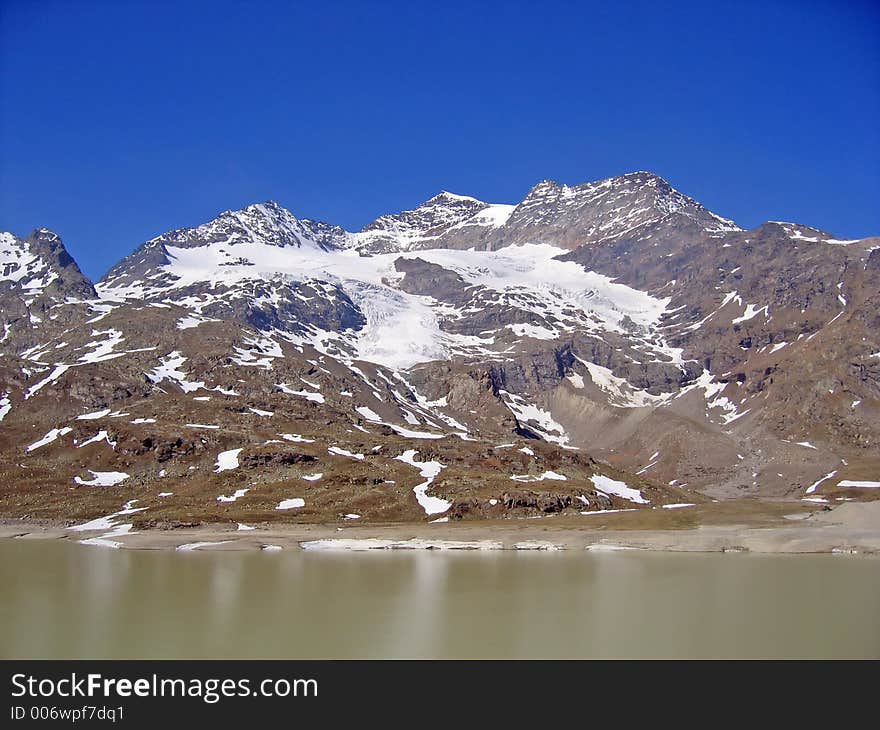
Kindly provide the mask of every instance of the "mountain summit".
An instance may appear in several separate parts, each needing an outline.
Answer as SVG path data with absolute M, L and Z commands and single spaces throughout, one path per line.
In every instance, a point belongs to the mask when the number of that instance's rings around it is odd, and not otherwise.
M 364 254 L 409 250 L 418 248 L 448 247 L 449 233 L 462 228 L 471 229 L 491 228 L 501 224 L 498 211 L 512 210 L 513 206 L 492 205 L 473 198 L 443 191 L 413 209 L 390 215 L 384 215 L 367 225 L 358 233 L 353 235 L 353 246 Z
M 122 286 L 139 280 L 157 269 L 170 263 L 169 248 L 188 249 L 209 246 L 225 246 L 230 248 L 244 244 L 255 244 L 263 246 L 306 248 L 326 251 L 344 246 L 348 236 L 342 228 L 319 222 L 297 219 L 292 213 L 272 200 L 236 210 L 227 210 L 208 222 L 195 227 L 177 229 L 148 240 L 107 272 L 101 282 L 107 285 Z

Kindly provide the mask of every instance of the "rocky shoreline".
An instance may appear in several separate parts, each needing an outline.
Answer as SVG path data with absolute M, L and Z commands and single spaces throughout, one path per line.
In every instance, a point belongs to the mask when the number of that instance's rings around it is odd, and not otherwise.
M 133 530 L 123 525 L 96 525 L 94 530 L 74 530 L 60 523 L 45 521 L 0 520 L 0 539 L 64 539 L 96 546 L 138 550 L 217 551 L 263 550 L 268 552 L 330 550 L 358 551 L 409 550 L 526 550 L 530 551 L 581 550 L 599 551 L 634 550 L 677 552 L 718 552 L 772 554 L 819 554 L 880 555 L 880 501 L 864 503 L 844 503 L 829 511 L 795 512 L 768 523 L 757 524 L 752 520 L 660 529 L 627 529 L 627 525 L 604 519 L 591 526 L 579 521 L 486 521 L 433 524 L 336 525 L 300 524 L 254 526 L 207 525 L 165 530 Z

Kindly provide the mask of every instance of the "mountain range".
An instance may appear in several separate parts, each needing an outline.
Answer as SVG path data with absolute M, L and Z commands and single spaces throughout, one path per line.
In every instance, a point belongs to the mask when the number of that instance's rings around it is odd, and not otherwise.
M 442 192 L 411 210 L 381 216 L 358 232 L 295 215 L 272 201 L 223 212 L 207 223 L 166 233 L 141 244 L 93 284 L 84 276 L 56 233 L 40 227 L 25 237 L 0 232 L 0 516 L 74 521 L 103 515 L 125 502 L 143 527 L 229 521 L 376 522 L 530 517 L 658 508 L 737 499 L 791 500 L 876 499 L 880 469 L 880 238 L 845 240 L 799 223 L 769 222 L 745 231 L 650 173 L 638 172 L 580 185 L 541 181 L 515 206 Z

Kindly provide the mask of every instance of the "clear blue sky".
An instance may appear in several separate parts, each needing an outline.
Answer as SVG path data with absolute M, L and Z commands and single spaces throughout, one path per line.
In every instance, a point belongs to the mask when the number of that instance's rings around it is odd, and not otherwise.
M 770 218 L 805 222 L 849 238 L 880 233 L 880 3 L 863 0 L 741 0 L 737 2 L 425 2 L 171 2 L 0 0 L 0 228 L 22 234 L 39 225 L 58 231 L 87 274 L 95 278 L 142 241 L 171 228 L 202 223 L 222 210 L 273 198 L 301 217 L 321 218 L 355 230 L 382 213 L 409 208 L 443 188 L 494 202 L 517 202 L 540 178 L 576 183 L 641 169 L 654 171 L 717 212 L 750 227 Z

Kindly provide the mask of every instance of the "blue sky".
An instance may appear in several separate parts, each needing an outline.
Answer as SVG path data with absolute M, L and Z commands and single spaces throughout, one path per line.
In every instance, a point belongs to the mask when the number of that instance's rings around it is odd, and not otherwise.
M 768 219 L 803 221 L 847 238 L 880 233 L 880 3 L 839 0 L 704 2 L 415 2 L 165 2 L 0 0 L 0 228 L 22 234 L 39 225 L 57 230 L 86 273 L 95 279 L 139 243 L 166 230 L 206 221 L 222 210 L 272 198 L 302 217 L 321 218 L 355 230 L 382 213 L 409 208 L 443 188 L 494 202 L 517 202 L 541 178 L 576 183 L 641 169 L 652 170 L 715 211 L 749 227 Z

